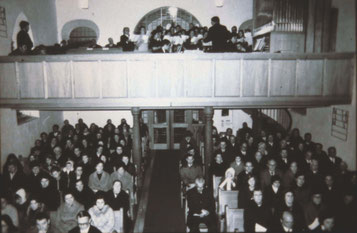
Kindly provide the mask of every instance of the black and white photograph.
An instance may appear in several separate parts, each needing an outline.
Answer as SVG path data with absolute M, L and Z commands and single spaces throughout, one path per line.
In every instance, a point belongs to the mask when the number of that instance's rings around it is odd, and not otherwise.
M 348 233 L 357 232 L 357 140 L 356 136 L 357 64 L 356 60 L 357 32 L 357 0 L 0 0 L 0 157 L 1 233 L 112 233 L 283 232 L 329 232 Z

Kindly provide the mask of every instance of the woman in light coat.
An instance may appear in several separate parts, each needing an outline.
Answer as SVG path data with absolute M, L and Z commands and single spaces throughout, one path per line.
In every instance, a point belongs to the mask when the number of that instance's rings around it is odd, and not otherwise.
M 114 217 L 114 213 L 111 207 L 105 203 L 105 193 L 99 190 L 96 194 L 96 204 L 92 207 L 88 211 L 91 216 L 92 222 L 91 224 L 97 228 L 102 232 L 108 233 L 112 233 L 114 229 L 114 224 L 115 222 Z

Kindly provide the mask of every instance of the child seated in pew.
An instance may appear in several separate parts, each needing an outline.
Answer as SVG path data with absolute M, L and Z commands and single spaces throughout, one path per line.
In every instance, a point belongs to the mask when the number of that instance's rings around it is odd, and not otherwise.
M 236 190 L 237 190 L 237 185 L 235 179 L 235 172 L 234 168 L 228 168 L 225 173 L 225 178 L 219 186 L 219 189 L 227 191 Z

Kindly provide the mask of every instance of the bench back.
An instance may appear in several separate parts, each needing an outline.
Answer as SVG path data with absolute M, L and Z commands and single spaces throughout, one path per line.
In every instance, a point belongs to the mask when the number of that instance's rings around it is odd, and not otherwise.
M 244 209 L 238 209 L 226 207 L 226 232 L 244 232 Z
M 213 195 L 215 200 L 217 200 L 218 194 L 218 187 L 222 180 L 222 176 L 217 176 L 213 175 Z
M 238 190 L 228 191 L 226 191 L 219 189 L 218 194 L 218 203 L 219 209 L 218 214 L 221 215 L 225 215 L 225 209 L 227 205 L 230 208 L 238 208 Z
M 124 232 L 124 212 L 122 207 L 120 210 L 114 211 L 114 217 L 115 221 L 114 230 L 115 230 L 119 233 L 119 232 L 122 233 Z

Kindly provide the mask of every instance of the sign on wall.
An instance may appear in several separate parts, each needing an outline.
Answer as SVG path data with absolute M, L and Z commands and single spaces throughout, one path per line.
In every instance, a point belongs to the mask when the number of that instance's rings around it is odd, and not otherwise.
M 7 26 L 6 19 L 5 8 L 0 6 L 0 37 L 8 38 L 7 37 Z
M 331 135 L 341 140 L 346 141 L 347 141 L 348 133 L 348 124 L 349 112 L 346 110 L 341 109 L 337 108 L 334 107 L 332 113 L 332 122 Z

